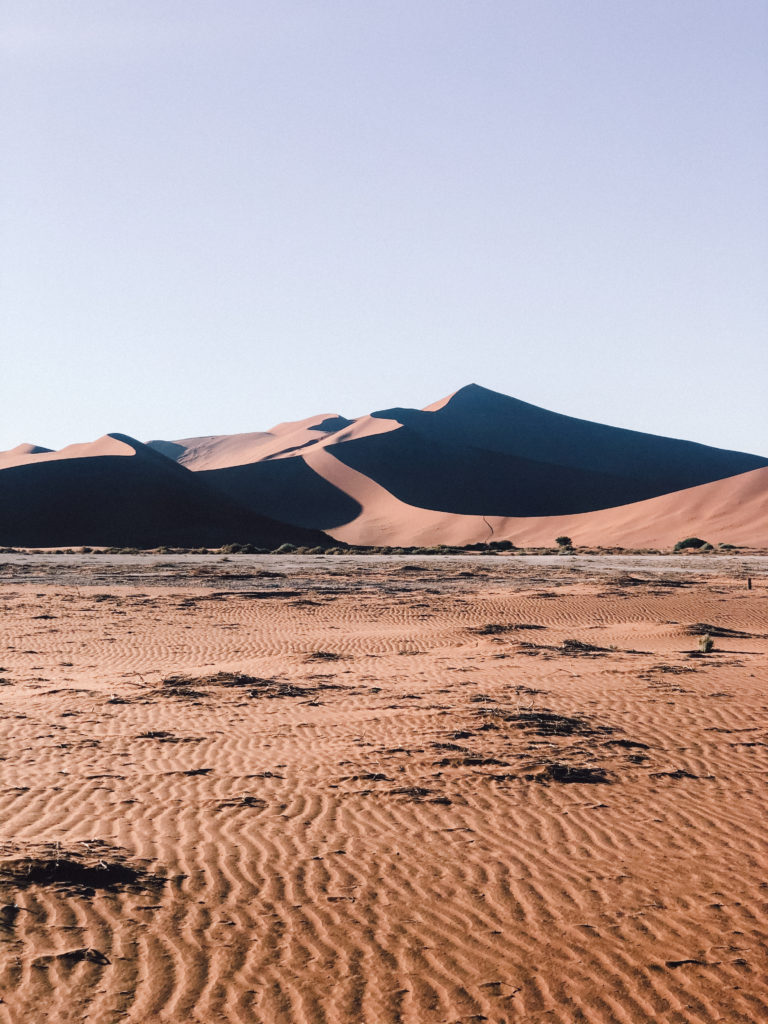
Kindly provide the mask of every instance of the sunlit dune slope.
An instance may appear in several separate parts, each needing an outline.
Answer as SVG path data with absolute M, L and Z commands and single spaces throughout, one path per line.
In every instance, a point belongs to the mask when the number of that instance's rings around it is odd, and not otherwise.
M 402 546 L 443 544 L 458 545 L 508 539 L 518 546 L 552 546 L 557 536 L 568 535 L 576 545 L 614 547 L 665 548 L 692 534 L 713 542 L 768 548 L 768 467 L 726 479 L 615 508 L 567 516 L 523 517 L 467 516 L 427 510 L 405 504 L 369 478 L 348 468 L 326 451 L 307 458 L 315 471 L 361 505 L 363 512 L 356 520 L 328 532 L 346 543 Z
M 582 545 L 664 547 L 692 532 L 710 540 L 751 545 L 766 545 L 766 458 L 563 416 L 472 384 L 422 409 L 393 408 L 351 419 L 334 412 L 282 423 L 267 431 L 152 441 L 146 446 L 119 433 L 52 452 L 27 443 L 0 455 L 0 543 L 41 546 L 78 544 L 203 546 L 245 540 L 265 547 L 286 541 L 312 546 L 325 540 L 318 531 L 326 531 L 339 541 L 368 545 L 466 544 L 506 539 L 523 546 L 551 545 L 555 536 L 566 534 Z
M 336 538 L 363 544 L 460 544 L 507 538 L 530 544 L 549 544 L 558 532 L 578 533 L 584 543 L 653 546 L 674 542 L 688 522 L 729 534 L 735 543 L 761 543 L 760 496 L 741 496 L 738 483 L 700 494 L 694 489 L 768 466 L 766 458 L 565 417 L 472 384 L 422 410 L 394 408 L 351 420 L 328 414 L 274 428 L 267 433 L 215 437 L 178 442 L 170 454 L 190 469 L 201 472 L 208 483 L 261 514 L 331 531 Z M 646 508 L 646 503 L 666 495 L 671 499 Z

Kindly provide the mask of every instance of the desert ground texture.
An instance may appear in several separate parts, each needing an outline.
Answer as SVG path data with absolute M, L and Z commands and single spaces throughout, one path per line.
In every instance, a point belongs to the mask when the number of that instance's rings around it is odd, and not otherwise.
M 0 1024 L 471 1024 L 644 1024 L 752 1024 L 768 1019 L 768 556 L 217 556 L 4 554 L 0 561 Z M 703 632 L 715 641 L 710 654 L 698 650 Z

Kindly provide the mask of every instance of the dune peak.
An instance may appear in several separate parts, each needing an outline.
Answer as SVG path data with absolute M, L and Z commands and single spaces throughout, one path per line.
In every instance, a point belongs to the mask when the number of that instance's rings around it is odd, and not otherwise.
M 478 404 L 492 400 L 504 399 L 509 402 L 514 402 L 518 400 L 502 394 L 475 383 L 471 382 L 455 391 L 425 406 L 422 411 L 427 412 L 435 412 L 454 403 L 465 404 Z
M 31 443 L 22 443 L 2 454 L 15 455 L 29 455 L 50 453 L 54 450 L 42 446 Z
M 254 516 L 316 531 L 329 530 L 341 541 L 366 544 L 475 543 L 493 535 L 521 543 L 566 533 L 581 543 L 599 541 L 663 544 L 680 532 L 740 543 L 761 541 L 768 489 L 768 459 L 602 424 L 554 412 L 471 381 L 422 409 L 395 407 L 352 418 L 329 412 L 280 423 L 266 431 L 142 443 L 125 433 L 111 432 L 90 443 L 71 445 L 55 453 L 28 443 L 0 455 L 0 470 L 34 469 L 41 486 L 66 471 L 48 464 L 70 463 L 74 479 L 114 473 L 114 484 L 144 474 L 148 506 L 171 508 L 163 493 L 195 489 L 212 527 Z M 188 518 L 184 501 L 172 506 L 181 523 Z M 21 489 L 21 473 L 3 479 Z M 168 535 L 178 536 L 179 523 L 168 523 Z M 19 523 L 29 517 L 19 505 Z

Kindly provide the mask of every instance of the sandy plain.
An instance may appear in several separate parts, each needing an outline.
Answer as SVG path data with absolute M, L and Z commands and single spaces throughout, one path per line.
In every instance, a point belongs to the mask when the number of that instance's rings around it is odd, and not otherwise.
M 0 562 L 0 1022 L 175 1024 L 376 1024 L 491 1021 L 495 1024 L 754 1022 L 768 1019 L 768 693 L 768 558 L 731 556 L 649 557 L 229 557 L 2 555 Z M 697 657 L 703 625 L 714 635 L 715 651 Z

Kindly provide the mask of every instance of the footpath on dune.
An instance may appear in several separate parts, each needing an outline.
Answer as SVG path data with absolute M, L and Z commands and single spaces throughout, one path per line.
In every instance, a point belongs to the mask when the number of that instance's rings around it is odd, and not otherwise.
M 521 547 L 552 546 L 557 536 L 568 535 L 576 545 L 598 547 L 670 548 L 681 539 L 692 535 L 702 537 L 714 544 L 721 543 L 768 548 L 768 469 L 759 469 L 741 475 L 621 507 L 568 516 L 532 517 L 463 516 L 418 508 L 401 502 L 376 482 L 338 461 L 328 449 L 317 449 L 303 459 L 316 473 L 361 506 L 361 512 L 353 522 L 327 530 L 336 538 L 348 544 L 406 546 L 444 544 L 458 546 L 506 539 Z

